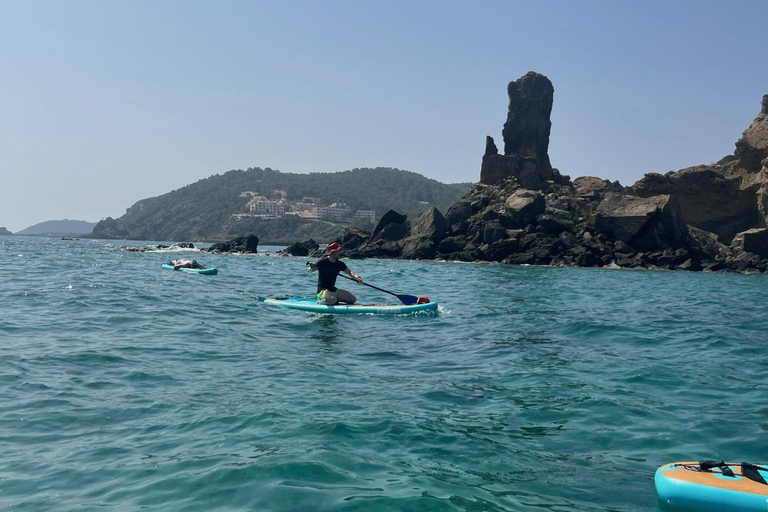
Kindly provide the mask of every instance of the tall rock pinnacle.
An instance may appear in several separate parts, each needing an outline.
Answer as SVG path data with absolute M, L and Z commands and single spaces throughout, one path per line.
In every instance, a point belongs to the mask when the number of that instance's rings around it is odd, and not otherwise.
M 546 76 L 534 72 L 530 72 L 519 79 L 508 84 L 509 104 L 507 118 L 503 128 L 504 155 L 496 154 L 493 139 L 489 136 L 486 141 L 486 150 L 481 169 L 481 184 L 500 184 L 512 177 L 516 178 L 519 185 L 531 189 L 544 188 L 547 181 L 561 182 L 563 178 L 551 166 L 548 154 L 548 149 L 551 126 L 550 116 L 553 102 L 554 87 Z

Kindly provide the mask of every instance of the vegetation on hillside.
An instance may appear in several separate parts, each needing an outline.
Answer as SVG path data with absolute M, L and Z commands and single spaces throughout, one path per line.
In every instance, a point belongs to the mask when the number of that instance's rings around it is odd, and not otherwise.
M 49 234 L 53 235 L 76 234 L 85 234 L 90 233 L 96 224 L 94 223 L 85 221 L 64 219 L 65 220 L 52 220 L 39 223 L 22 230 L 16 233 L 18 235 L 40 235 Z
M 138 201 L 120 219 L 106 219 L 94 228 L 93 237 L 180 241 L 189 240 L 219 240 L 239 235 L 252 226 L 254 230 L 250 232 L 267 241 L 296 241 L 309 232 L 321 232 L 329 227 L 306 227 L 297 220 L 281 219 L 277 220 L 245 219 L 235 222 L 231 214 L 246 212 L 247 197 L 241 197 L 241 192 L 250 191 L 268 195 L 277 189 L 286 191 L 288 200 L 299 200 L 303 197 L 315 197 L 326 203 L 342 202 L 354 209 L 374 210 L 379 217 L 391 208 L 413 217 L 433 205 L 444 211 L 469 191 L 470 183 L 444 184 L 412 172 L 389 168 L 359 169 L 334 173 L 315 173 L 305 174 L 285 173 L 271 169 L 251 168 L 247 170 L 234 170 L 212 176 L 163 195 Z M 276 233 L 283 236 L 273 238 Z

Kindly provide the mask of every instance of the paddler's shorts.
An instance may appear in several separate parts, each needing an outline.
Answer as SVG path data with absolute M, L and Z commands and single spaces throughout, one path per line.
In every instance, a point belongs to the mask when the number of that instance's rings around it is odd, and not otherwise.
M 321 290 L 317 295 L 317 300 L 324 300 L 324 294 L 326 290 Z M 333 292 L 331 292 L 334 296 L 334 297 L 338 298 L 338 287 L 337 290 Z

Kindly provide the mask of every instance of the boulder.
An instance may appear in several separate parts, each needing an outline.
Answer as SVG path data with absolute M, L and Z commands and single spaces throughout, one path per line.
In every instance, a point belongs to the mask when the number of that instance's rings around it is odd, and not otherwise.
M 459 223 L 468 218 L 472 215 L 472 210 L 471 203 L 467 200 L 462 200 L 457 202 L 448 209 L 445 217 L 449 227 Z
M 389 223 L 377 232 L 374 231 L 369 242 L 374 242 L 379 240 L 396 241 L 404 239 L 408 235 L 409 227 L 406 223 L 401 224 L 395 223 Z
M 393 210 L 388 210 L 381 218 L 374 229 L 371 235 L 370 239 L 374 240 L 377 236 L 383 229 L 391 224 L 403 224 L 407 221 L 407 216 L 399 213 Z
M 768 258 L 768 228 L 755 228 L 740 233 L 735 236 L 732 242 L 731 247 L 760 256 L 762 258 Z
M 490 244 L 508 238 L 507 230 L 498 223 L 488 223 L 483 226 L 482 231 L 482 241 Z
M 597 231 L 627 243 L 637 250 L 643 251 L 661 248 L 677 248 L 685 246 L 687 241 L 687 229 L 679 211 L 679 207 L 673 196 L 666 195 L 647 198 L 613 193 L 608 193 L 597 208 L 595 226 Z
M 531 223 L 537 216 L 544 213 L 546 206 L 546 201 L 541 193 L 525 189 L 516 189 L 505 201 L 506 214 L 511 217 L 524 226 Z
M 622 192 L 623 188 L 618 181 L 612 182 L 597 177 L 587 176 L 577 178 L 572 182 L 575 193 L 580 197 L 592 200 L 599 200 L 606 192 Z
M 259 241 L 258 237 L 254 235 L 241 236 L 228 241 L 214 244 L 207 249 L 208 252 L 221 253 L 257 253 L 257 249 Z
M 729 244 L 735 234 L 758 225 L 763 221 L 756 194 L 761 185 L 755 181 L 755 176 L 746 177 L 742 171 L 727 172 L 723 167 L 716 165 L 702 165 L 663 175 L 655 173 L 649 173 L 631 187 L 632 194 L 646 198 L 661 195 L 674 194 L 679 203 L 681 214 L 687 224 L 716 234 L 723 243 Z
M 444 237 L 448 225 L 446 219 L 438 209 L 434 207 L 430 207 L 429 209 L 420 215 L 415 220 L 411 222 L 409 236 L 419 238 L 426 238 L 436 242 Z
M 319 250 L 319 244 L 312 239 L 308 240 L 303 242 L 297 242 L 288 247 L 281 252 L 281 254 L 295 256 L 303 256 L 301 257 L 309 256 Z
M 520 245 L 519 241 L 513 238 L 514 239 L 508 239 L 500 240 L 490 244 L 485 253 L 489 261 L 502 261 L 512 254 L 517 253 L 520 249 Z
M 369 231 L 357 228 L 346 228 L 339 239 L 335 241 L 340 243 L 345 250 L 353 250 L 358 248 L 370 239 L 371 233 Z
M 434 240 L 428 237 L 411 237 L 402 242 L 402 249 L 400 257 L 406 259 L 434 259 L 437 254 L 437 245 Z
M 442 254 L 448 254 L 457 252 L 462 250 L 465 246 L 467 242 L 465 237 L 462 234 L 457 236 L 447 237 L 440 242 L 438 246 L 438 251 Z

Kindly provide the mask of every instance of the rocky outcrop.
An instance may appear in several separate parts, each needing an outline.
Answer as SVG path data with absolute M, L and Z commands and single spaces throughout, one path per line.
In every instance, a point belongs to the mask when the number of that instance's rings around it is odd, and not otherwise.
M 303 242 L 299 242 L 295 243 L 283 250 L 278 253 L 282 255 L 299 256 L 308 256 L 315 253 L 319 250 L 319 245 L 314 239 L 310 239 Z
M 107 217 L 107 218 L 97 223 L 90 235 L 88 235 L 89 238 L 104 239 L 115 239 L 124 240 L 132 238 L 132 232 L 130 230 L 117 220 L 111 217 Z
M 639 197 L 651 197 L 659 195 L 674 195 L 678 200 L 682 216 L 687 224 L 716 234 L 722 242 L 729 244 L 736 234 L 751 227 L 765 224 L 758 203 L 758 192 L 762 185 L 757 175 L 750 176 L 737 166 L 739 162 L 732 162 L 727 169 L 721 165 L 697 166 L 664 175 L 653 173 L 647 175 L 630 188 Z
M 237 253 L 238 254 L 250 253 L 254 254 L 258 252 L 257 249 L 259 241 L 258 237 L 254 235 L 247 235 L 249 236 L 240 237 L 224 242 L 214 244 L 205 250 L 209 252 L 233 254 Z
M 743 132 L 742 138 L 736 142 L 736 147 L 734 155 L 739 161 L 741 166 L 749 172 L 757 172 L 768 165 L 765 161 L 768 156 L 768 94 L 763 96 L 760 112 L 748 129 Z
M 394 211 L 387 212 L 372 233 L 348 229 L 340 239 L 349 257 L 368 257 L 502 262 L 512 264 L 719 271 L 766 271 L 768 260 L 768 96 L 763 99 L 763 109 L 737 144 L 735 153 L 715 164 L 693 167 L 665 175 L 649 174 L 629 188 L 597 177 L 581 177 L 572 181 L 552 168 L 547 154 L 553 91 L 548 78 L 533 72 L 508 85 L 510 104 L 504 130 L 504 155 L 500 155 L 493 138 L 487 136 L 480 181 L 443 215 L 434 207 L 413 221 Z
M 768 229 L 764 228 L 755 228 L 740 233 L 734 237 L 731 246 L 736 249 L 756 255 L 762 258 L 768 258 Z
M 663 175 L 654 173 L 647 174 L 631 187 L 632 194 L 647 197 L 663 194 L 672 194 L 677 197 L 684 220 L 690 225 L 716 234 L 721 242 L 729 245 L 737 234 L 748 229 L 765 227 L 768 219 L 768 94 L 763 98 L 761 111 L 737 143 L 734 154 L 721 160 L 716 164 L 696 166 Z
M 509 100 L 507 119 L 503 128 L 504 154 L 500 155 L 492 137 L 487 136 L 485 154 L 482 161 L 480 183 L 490 185 L 501 184 L 510 179 L 515 179 L 520 186 L 532 189 L 541 189 L 549 181 L 560 183 L 564 181 L 557 170 L 552 169 L 548 154 L 548 149 L 551 126 L 550 116 L 553 102 L 554 90 L 552 83 L 543 75 L 533 72 L 529 72 L 518 80 L 510 82 L 507 89 Z
M 10 231 L 5 228 L 7 227 L 0 227 L 0 236 L 4 235 L 6 236 L 14 234 Z
M 687 228 L 681 216 L 679 206 L 674 196 L 662 195 L 645 198 L 615 193 L 608 193 L 598 206 L 595 221 L 595 230 L 617 240 L 627 243 L 636 250 L 649 251 L 687 247 Z

